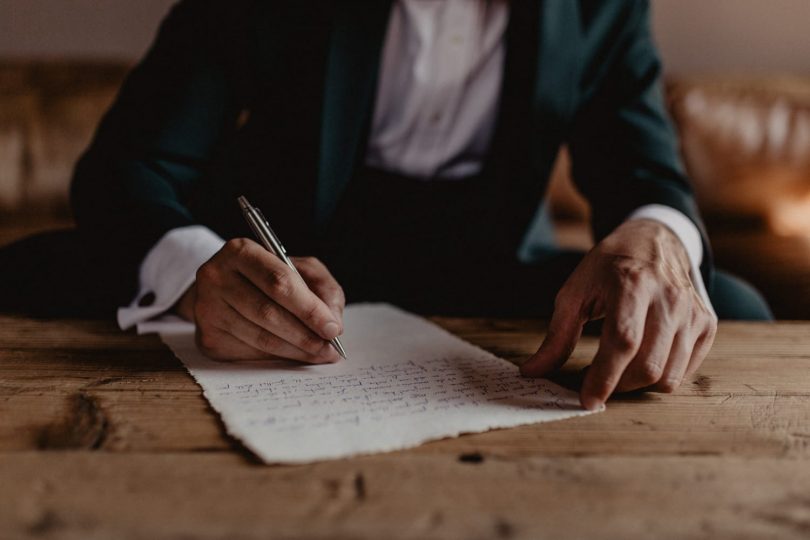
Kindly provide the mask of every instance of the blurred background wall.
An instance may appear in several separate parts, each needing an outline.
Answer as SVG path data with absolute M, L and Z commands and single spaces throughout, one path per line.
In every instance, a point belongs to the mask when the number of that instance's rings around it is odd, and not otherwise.
M 140 56 L 151 40 L 157 25 L 174 1 L 170 0 L 1 0 L 0 5 L 0 56 L 31 57 L 74 57 L 130 59 Z
M 668 71 L 675 74 L 688 74 L 720 71 L 739 73 L 810 73 L 810 0 L 652 0 L 657 36 Z M 51 57 L 58 56 L 127 59 L 138 58 L 151 40 L 157 24 L 175 0 L 1 0 L 0 5 L 0 57 Z
M 771 74 L 775 72 L 810 75 L 810 0 L 652 0 L 656 35 L 668 71 L 676 75 L 702 73 L 730 72 L 748 74 Z

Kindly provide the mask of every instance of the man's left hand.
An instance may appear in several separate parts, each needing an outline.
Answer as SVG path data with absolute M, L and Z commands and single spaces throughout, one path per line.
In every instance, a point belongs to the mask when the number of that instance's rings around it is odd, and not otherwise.
M 680 240 L 664 225 L 652 220 L 639 219 L 625 222 L 587 254 L 559 292 L 546 338 L 536 353 L 523 364 L 520 371 L 524 376 L 543 377 L 558 369 L 567 361 L 580 337 L 585 323 L 591 320 L 604 319 L 598 351 L 583 381 L 580 398 L 584 407 L 592 410 L 601 407 L 612 393 L 646 389 L 669 393 L 678 388 L 682 381 L 697 370 L 712 346 L 717 327 L 716 317 L 702 300 L 692 282 L 688 255 Z

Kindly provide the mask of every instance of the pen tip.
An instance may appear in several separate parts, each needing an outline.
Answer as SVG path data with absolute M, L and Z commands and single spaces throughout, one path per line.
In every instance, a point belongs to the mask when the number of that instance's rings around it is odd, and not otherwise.
M 247 199 L 243 196 L 239 196 L 238 198 L 238 202 L 242 210 L 246 210 L 250 208 L 250 204 Z
M 345 350 L 339 340 L 336 339 L 331 342 L 333 346 L 340 356 L 346 361 L 347 357 Z

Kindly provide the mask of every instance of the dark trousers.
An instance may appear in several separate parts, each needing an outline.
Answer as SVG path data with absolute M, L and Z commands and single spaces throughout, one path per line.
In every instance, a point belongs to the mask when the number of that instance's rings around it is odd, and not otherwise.
M 556 293 L 583 257 L 583 253 L 551 247 L 535 251 L 532 263 L 521 263 L 498 234 L 499 218 L 488 212 L 485 183 L 483 179 L 421 181 L 367 169 L 359 174 L 346 193 L 327 236 L 318 243 L 317 253 L 344 287 L 349 302 L 386 301 L 418 313 L 456 315 L 547 317 L 551 314 Z M 94 238 L 73 229 L 41 234 L 0 249 L 0 310 L 49 317 L 113 318 L 117 307 L 130 303 L 137 290 L 137 262 L 115 254 Z M 773 319 L 766 302 L 753 287 L 723 272 L 717 272 L 710 287 L 712 303 L 721 319 L 758 320 Z

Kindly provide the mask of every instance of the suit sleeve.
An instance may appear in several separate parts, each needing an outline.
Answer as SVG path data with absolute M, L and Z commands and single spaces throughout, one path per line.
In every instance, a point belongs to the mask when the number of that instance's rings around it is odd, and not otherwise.
M 595 51 L 583 76 L 584 100 L 575 117 L 569 140 L 575 181 L 591 206 L 594 237 L 600 241 L 637 209 L 649 205 L 661 205 L 673 208 L 688 217 L 700 231 L 703 244 L 703 258 L 701 272 L 707 285 L 711 284 L 712 265 L 710 249 L 690 184 L 679 156 L 679 145 L 677 135 L 666 110 L 661 84 L 661 64 L 651 34 L 648 0 L 629 0 L 611 4 L 620 7 L 605 26 L 600 43 L 588 43 L 589 48 Z
M 71 202 L 78 227 L 101 244 L 112 256 L 123 257 L 131 264 L 132 274 L 128 277 L 135 281 L 138 264 L 154 244 L 170 229 L 195 225 L 195 220 L 186 204 L 205 170 L 212 153 L 237 115 L 221 48 L 217 46 L 210 10 L 212 2 L 185 0 L 176 5 L 162 24 L 155 42 L 146 56 L 129 75 L 114 103 L 103 119 L 89 148 L 77 164 L 71 187 Z

